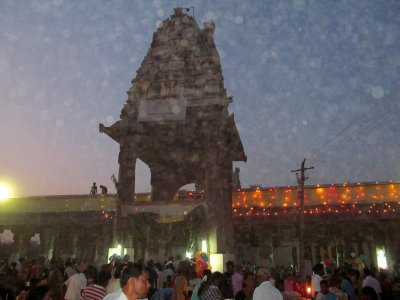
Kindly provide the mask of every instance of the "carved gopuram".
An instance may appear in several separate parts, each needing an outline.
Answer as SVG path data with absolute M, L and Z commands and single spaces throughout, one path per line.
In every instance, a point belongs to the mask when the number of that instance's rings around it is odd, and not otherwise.
M 190 183 L 195 183 L 204 187 L 207 204 L 208 234 L 207 232 L 210 253 L 233 253 L 233 235 L 231 209 L 233 161 L 247 161 L 233 116 L 227 110 L 232 98 L 227 96 L 219 56 L 213 38 L 215 27 L 214 22 L 204 23 L 204 29 L 200 29 L 194 18 L 184 13 L 181 8 L 176 8 L 172 16 L 164 21 L 154 34 L 151 45 L 127 93 L 128 99 L 122 110 L 119 121 L 107 128 L 100 123 L 100 131 L 105 133 L 120 145 L 119 162 L 118 192 L 122 215 L 126 215 L 134 199 L 135 191 L 135 160 L 140 159 L 149 166 L 151 173 L 151 201 L 171 201 L 179 188 Z

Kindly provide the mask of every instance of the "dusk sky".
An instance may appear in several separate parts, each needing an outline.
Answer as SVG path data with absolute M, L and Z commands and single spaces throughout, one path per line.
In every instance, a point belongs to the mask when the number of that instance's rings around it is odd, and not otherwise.
M 265 186 L 296 185 L 296 176 L 289 171 L 299 168 L 302 160 L 306 158 L 306 166 L 315 168 L 307 172 L 309 179 L 305 184 L 328 184 L 332 183 L 400 180 L 400 0 L 331 1 L 291 0 L 229 1 L 176 1 L 156 0 L 72 1 L 54 0 L 16 1 L 0 0 L 0 181 L 12 183 L 16 195 L 42 195 L 87 194 L 93 181 L 107 186 L 110 192 L 115 192 L 111 178 L 112 174 L 118 175 L 118 144 L 98 130 L 99 123 L 109 126 L 119 120 L 120 112 L 127 98 L 126 93 L 147 51 L 159 23 L 171 15 L 174 7 L 195 7 L 189 11 L 202 29 L 205 21 L 214 20 L 216 25 L 215 40 L 221 60 L 227 94 L 235 99 L 228 109 L 233 113 L 248 159 L 247 163 L 238 163 L 243 188 L 255 183 Z M 144 164 L 137 163 L 136 192 L 150 191 L 150 172 Z

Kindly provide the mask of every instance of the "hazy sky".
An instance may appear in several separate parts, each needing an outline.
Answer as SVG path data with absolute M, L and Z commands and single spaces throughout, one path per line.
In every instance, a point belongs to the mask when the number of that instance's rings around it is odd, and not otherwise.
M 127 98 L 126 91 L 149 47 L 158 23 L 172 14 L 174 6 L 194 7 L 194 15 L 201 29 L 204 21 L 213 19 L 216 24 L 215 40 L 221 59 L 226 89 L 235 102 L 231 105 L 248 159 L 248 163 L 239 163 L 242 185 L 259 184 L 266 186 L 296 185 L 296 178 L 290 170 L 299 168 L 303 158 L 307 158 L 306 166 L 315 166 L 308 174 L 308 184 L 400 180 L 400 92 L 400 0 L 330 1 L 287 0 L 233 1 L 169 1 L 163 0 L 65 1 L 14 1 L 0 0 L 0 181 L 7 180 L 15 185 L 17 195 L 87 194 L 93 181 L 108 186 L 110 191 L 114 191 L 110 177 L 118 174 L 118 144 L 98 131 L 98 123 L 110 125 L 116 122 Z M 148 169 L 139 163 L 137 173 L 137 192 L 149 191 L 150 176 Z

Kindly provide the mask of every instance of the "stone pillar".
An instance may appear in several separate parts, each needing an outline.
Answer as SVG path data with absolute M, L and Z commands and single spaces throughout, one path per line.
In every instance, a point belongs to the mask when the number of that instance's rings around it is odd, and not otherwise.
M 233 222 L 232 215 L 232 175 L 233 165 L 230 159 L 225 158 L 223 165 L 223 198 L 222 198 L 224 218 L 224 233 L 223 231 L 224 237 L 225 251 L 229 253 L 234 253 L 235 246 L 234 243 Z
M 89 228 L 82 228 L 79 230 L 77 230 L 76 258 L 81 262 L 94 263 L 95 259 L 96 249 L 96 242 L 97 238 L 101 233 L 100 229 L 95 227 Z
M 123 203 L 130 203 L 134 201 L 135 189 L 135 169 L 137 156 L 134 153 L 133 149 L 126 144 L 121 143 L 119 157 L 118 159 L 120 167 L 119 166 L 118 188 L 118 192 L 119 200 Z
M 219 237 L 222 233 L 217 230 L 223 226 L 222 213 L 221 215 L 222 207 L 218 203 L 222 198 L 222 193 L 218 187 L 220 186 L 221 172 L 220 168 L 217 163 L 216 157 L 210 155 L 209 159 L 209 163 L 208 167 L 206 171 L 206 187 L 205 191 L 208 204 L 208 211 L 207 215 L 208 221 L 209 241 L 209 249 L 210 253 L 217 253 L 221 250 L 222 244 L 220 248 L 221 241 Z
M 98 237 L 97 235 L 96 248 L 96 255 L 95 262 L 99 264 L 103 264 L 108 262 L 108 249 L 112 247 L 112 231 L 111 224 L 105 224 L 107 225 L 102 225 L 100 228 L 101 233 Z
M 163 237 L 164 245 L 164 256 L 168 258 L 169 256 L 173 255 L 172 251 L 172 247 L 171 243 L 173 236 L 173 223 L 168 223 L 164 225 L 167 227 Z M 136 252 L 137 250 L 137 241 L 134 241 L 134 246 Z
M 53 256 L 58 257 L 62 255 L 66 255 L 72 257 L 74 256 L 75 252 L 74 237 L 77 231 L 77 229 L 71 226 L 59 226 L 54 229 Z
M 132 234 L 128 231 L 126 231 L 123 238 L 123 244 L 125 248 L 132 248 L 133 246 L 133 239 Z
M 220 159 L 217 151 L 209 152 L 208 161 L 208 165 L 206 171 L 206 182 L 205 186 L 206 198 L 208 202 L 208 213 L 207 215 L 209 231 L 209 249 L 210 253 L 214 253 L 233 254 L 233 228 L 231 212 L 231 192 L 230 187 L 232 174 L 232 170 L 230 166 L 229 178 L 227 178 L 226 164 Z
M 312 261 L 312 265 L 314 266 L 317 262 L 316 252 L 315 250 L 316 246 L 314 242 L 312 242 L 311 245 Z
M 353 248 L 353 250 L 356 256 L 359 256 L 359 249 L 358 244 L 357 242 L 353 242 L 352 244 Z
M 124 235 L 126 231 L 126 220 L 124 220 L 127 216 L 126 212 L 121 205 L 126 204 L 132 204 L 134 200 L 135 192 L 135 172 L 136 162 L 137 156 L 129 145 L 127 140 L 126 140 L 120 144 L 120 151 L 118 160 L 120 165 L 119 170 L 118 182 L 118 186 L 117 190 L 118 196 L 115 219 L 115 229 L 113 233 L 113 243 L 115 244 L 122 243 Z
M 395 252 L 396 246 L 395 241 L 397 242 L 395 238 L 393 236 L 389 236 L 389 232 L 387 231 L 385 231 L 385 243 L 384 241 L 386 259 L 387 259 L 388 268 L 392 268 L 396 260 L 397 256 L 396 250 Z M 388 224 L 389 230 L 392 228 L 390 224 Z M 392 231 L 392 235 L 394 232 L 395 231 Z
M 362 243 L 362 255 L 363 253 L 366 257 L 366 261 L 364 262 L 365 266 L 370 266 L 371 259 L 370 246 L 369 247 L 370 243 L 367 236 L 367 240 Z
M 328 250 L 328 255 L 330 259 L 334 260 L 334 258 L 332 254 L 332 244 L 329 244 L 327 248 Z
M 53 230 L 47 227 L 42 227 L 39 229 L 40 241 L 40 254 L 45 257 L 49 259 L 52 257 L 54 237 L 54 233 Z
M 31 236 L 32 238 L 33 234 L 30 227 L 24 226 L 19 226 L 13 228 L 12 231 L 14 235 L 13 237 L 14 243 L 14 249 L 15 253 L 14 254 L 15 258 L 14 259 L 25 256 L 28 254 L 28 250 L 30 246 Z

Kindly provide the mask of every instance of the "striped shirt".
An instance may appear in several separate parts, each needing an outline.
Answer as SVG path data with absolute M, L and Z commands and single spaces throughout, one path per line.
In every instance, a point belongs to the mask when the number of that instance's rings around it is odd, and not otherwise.
M 86 287 L 83 291 L 81 296 L 80 299 L 81 300 L 102 300 L 107 294 L 106 290 L 104 287 L 94 284 L 94 285 Z

